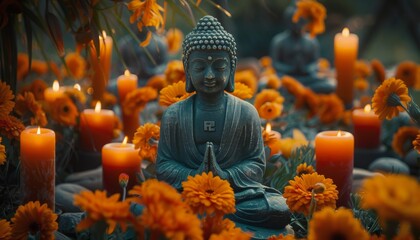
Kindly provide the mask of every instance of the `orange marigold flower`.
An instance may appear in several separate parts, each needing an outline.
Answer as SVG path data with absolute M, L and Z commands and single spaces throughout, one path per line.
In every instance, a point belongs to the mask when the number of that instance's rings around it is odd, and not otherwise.
M 300 176 L 304 174 L 311 174 L 315 172 L 314 167 L 310 165 L 308 166 L 306 162 L 301 164 L 300 164 L 297 166 L 296 173 L 297 176 Z
M 281 86 L 281 81 L 279 77 L 278 77 L 276 73 L 271 74 L 267 75 L 266 76 L 266 87 L 270 89 L 279 89 Z
M 65 58 L 65 62 L 68 68 L 70 76 L 74 78 L 75 80 L 79 80 L 83 78 L 86 74 L 87 64 L 85 59 L 77 52 L 71 52 L 73 53 L 68 53 Z M 63 68 L 62 72 L 67 73 L 67 69 Z
M 282 86 L 284 86 L 289 93 L 296 97 L 300 96 L 304 92 L 305 88 L 298 80 L 292 77 L 288 76 L 283 76 L 281 80 L 282 82 Z
M 117 115 L 114 115 L 114 125 L 113 134 L 114 138 L 118 138 L 120 135 L 123 129 L 123 125 L 120 119 Z
M 48 71 L 48 66 L 46 62 L 39 60 L 32 60 L 31 65 L 31 71 L 32 71 L 40 75 L 46 74 Z
M 318 111 L 318 115 L 321 122 L 321 123 L 325 124 L 329 124 L 337 121 L 342 118 L 345 109 L 342 100 L 335 94 L 330 94 L 328 95 L 319 95 L 320 99 L 320 106 Z
M 40 239 L 55 239 L 54 232 L 58 229 L 58 225 L 56 221 L 58 216 L 50 209 L 48 207 L 46 203 L 41 205 L 39 201 L 33 202 L 31 201 L 26 204 L 19 206 L 13 218 L 11 219 L 12 223 L 12 239 L 27 239 L 30 233 L 32 235 L 39 234 Z
M 331 66 L 329 65 L 331 65 L 329 61 L 327 60 L 329 59 L 324 58 L 320 58 L 318 61 L 318 68 L 320 72 L 325 72 L 329 70 Z
M 258 81 L 257 77 L 253 71 L 251 70 L 241 70 L 243 71 L 239 71 L 235 72 L 235 84 L 237 83 L 241 83 L 247 85 L 252 91 L 253 96 L 256 92 L 258 87 Z
M 382 83 L 376 90 L 374 95 L 372 99 L 372 106 L 375 113 L 381 120 L 385 118 L 389 120 L 398 115 L 400 111 L 404 111 L 402 106 L 406 107 L 408 102 L 412 100 L 411 99 L 408 94 L 408 89 L 402 80 L 393 78 L 389 78 Z
M 122 103 L 123 112 L 128 115 L 135 113 L 136 113 L 144 108 L 148 102 L 157 98 L 158 94 L 157 90 L 151 87 L 143 87 L 134 90 L 128 93 L 125 98 L 123 104 Z
M 275 236 L 274 235 L 269 237 L 269 238 L 266 239 L 268 240 L 295 240 L 295 237 L 292 235 L 291 234 L 287 235 L 279 234 L 281 235 Z
M 234 92 L 230 93 L 231 94 L 243 100 L 252 98 L 252 91 L 247 85 L 237 82 L 236 84 L 235 82 L 235 87 Z
M 340 208 L 335 211 L 334 209 L 327 207 L 320 211 L 315 213 L 309 223 L 308 236 L 308 240 L 329 239 L 350 239 L 367 240 L 369 239 L 369 235 L 362 225 L 358 219 L 354 218 L 353 213 L 350 209 Z
M 283 106 L 284 105 L 273 102 L 266 102 L 258 109 L 258 113 L 260 117 L 264 119 L 269 120 L 273 119 L 281 115 L 283 108 Z
M 9 115 L 9 114 L 13 109 L 15 105 L 15 104 L 13 101 L 14 96 L 12 90 L 11 90 L 9 85 L 8 85 L 4 82 L 0 82 L 0 118 Z
M 305 88 L 300 94 L 296 96 L 295 104 L 295 108 L 298 109 L 307 108 L 309 111 L 308 117 L 310 118 L 314 116 L 317 112 L 319 108 L 321 101 L 320 97 L 310 89 L 309 88 Z
M 259 59 L 259 64 L 260 62 L 261 67 L 266 68 L 271 67 L 272 65 L 272 58 L 269 56 L 264 56 Z
M 188 176 L 187 181 L 182 182 L 183 191 L 182 195 L 188 205 L 192 208 L 195 213 L 210 215 L 214 214 L 217 215 L 222 215 L 236 212 L 235 211 L 235 199 L 233 190 L 228 181 L 222 179 L 218 176 L 214 177 L 212 172 L 206 173 L 205 172 L 200 175 L 193 176 Z
M 420 205 L 418 204 L 420 201 L 420 184 L 415 178 L 405 175 L 389 174 L 384 175 L 379 175 L 366 179 L 363 183 L 360 189 L 360 193 L 362 197 L 361 207 L 365 209 L 374 209 L 383 225 L 389 220 L 399 221 L 400 222 L 405 221 L 410 223 L 419 228 L 420 226 Z
M 77 122 L 77 118 L 79 114 L 78 110 L 74 103 L 73 102 L 68 96 L 64 95 L 55 99 L 55 101 L 51 103 L 51 115 L 53 119 L 54 120 L 62 125 L 75 126 Z
M 407 126 L 403 126 L 398 129 L 398 131 L 394 134 L 392 142 L 392 147 L 394 151 L 402 157 L 404 157 L 413 147 L 412 143 L 416 138 L 420 130 L 416 127 Z
M 252 233 L 248 232 L 244 232 L 239 228 L 235 228 L 230 230 L 225 230 L 223 231 L 219 234 L 212 234 L 209 240 L 250 240 L 252 237 Z
M 314 197 L 316 201 L 316 211 L 320 210 L 326 207 L 330 207 L 335 209 L 338 196 L 338 192 L 336 186 L 330 178 L 326 178 L 322 175 L 316 173 L 309 174 L 304 174 L 301 176 L 297 176 L 292 180 L 289 181 L 289 185 L 285 187 L 283 196 L 286 198 L 286 202 L 292 212 L 304 213 L 303 214 L 308 216 L 312 195 L 312 191 L 316 184 L 321 183 L 325 186 L 325 190 L 321 193 L 314 193 Z
M 282 106 L 284 99 L 280 94 L 278 91 L 271 89 L 265 89 L 256 95 L 256 97 L 254 103 L 254 105 L 258 112 L 261 118 L 262 117 L 272 117 L 268 119 L 270 119 L 278 116 L 281 114 Z M 277 111 L 275 113 L 279 115 L 269 114 L 273 112 L 273 111 Z M 267 107 L 267 103 L 273 103 L 268 105 Z M 278 106 L 273 106 L 276 105 Z
M 315 1 L 309 0 L 301 0 L 296 3 L 297 8 L 292 18 L 292 22 L 297 23 L 301 17 L 302 18 L 309 20 L 304 29 L 310 33 L 311 37 L 315 37 L 316 35 L 325 32 L 325 26 L 324 21 L 326 17 L 326 9 L 322 4 Z
M 109 108 L 113 106 L 117 103 L 117 99 L 115 95 L 109 92 L 104 92 L 103 96 L 102 97 L 101 103 L 103 108 Z M 92 100 L 90 105 L 94 108 L 95 107 L 98 100 Z
M 141 159 L 145 159 L 154 162 L 156 161 L 157 153 L 157 142 L 159 141 L 160 137 L 160 128 L 158 125 L 150 123 L 146 123 L 138 128 L 137 129 L 136 133 L 134 135 L 133 142 L 135 145 L 135 149 L 139 149 L 139 155 Z
M 155 89 L 159 92 L 165 87 L 167 86 L 167 81 L 166 83 L 165 75 L 155 75 L 147 81 L 146 86 L 147 86 L 151 87 Z
M 185 99 L 192 95 L 194 93 L 187 93 L 186 91 L 185 82 L 181 81 L 170 85 L 169 85 L 164 88 L 160 91 L 159 104 L 162 106 L 168 106 L 172 105 L 172 104 Z
M 413 144 L 415 151 L 416 149 L 419 154 L 420 152 L 420 133 L 418 133 L 415 139 L 414 141 L 413 139 L 412 146 Z
M 415 86 L 416 85 L 417 77 L 417 64 L 413 62 L 409 61 L 405 61 L 400 63 L 397 67 L 396 71 L 395 76 L 396 79 L 400 79 L 404 82 L 406 86 L 410 88 Z
M 119 201 L 120 197 L 120 194 L 115 194 L 109 197 L 107 197 L 106 191 L 102 191 L 96 190 L 94 193 L 90 191 L 83 191 L 78 194 L 74 195 L 74 205 L 78 206 L 86 212 L 86 217 L 76 226 L 76 231 L 80 231 L 84 230 L 101 221 L 106 222 L 108 226 L 107 231 L 108 234 L 113 232 L 118 224 L 122 229 L 124 231 L 125 231 L 129 222 L 132 222 L 133 218 L 130 211 L 130 203 L 127 201 Z
M 140 218 L 142 224 L 150 230 L 162 233 L 169 239 L 202 239 L 202 231 L 200 227 L 200 222 L 197 216 L 193 214 L 186 204 L 182 201 L 181 196 L 175 188 L 164 182 L 161 182 L 155 179 L 149 179 L 140 185 L 134 186 L 132 190 L 129 191 L 129 194 L 134 197 L 129 198 L 128 201 L 136 202 L 145 206 L 145 208 Z M 141 226 L 137 226 L 136 227 L 141 228 Z
M 20 136 L 21 132 L 25 129 L 25 127 L 21 121 L 15 117 L 10 115 L 0 118 L 0 135 L 2 135 L 10 139 L 20 140 Z
M 137 26 L 140 32 L 142 32 L 144 27 L 154 27 L 159 30 L 163 26 L 164 22 L 163 16 L 161 14 L 164 10 L 157 2 L 156 0 L 133 0 L 128 3 L 128 9 L 134 13 L 130 17 L 130 23 L 135 23 L 137 20 Z
M 29 59 L 28 55 L 23 53 L 19 53 L 17 57 L 17 80 L 22 80 L 28 73 L 30 69 L 29 68 Z
M 48 64 L 49 68 L 53 74 L 57 77 L 58 80 L 61 80 L 62 78 L 61 72 L 59 68 L 55 62 L 51 61 L 49 61 Z
M 364 78 L 357 78 L 354 82 L 354 88 L 360 91 L 366 91 L 369 87 L 369 82 Z
M 202 226 L 204 239 L 209 239 L 212 234 L 216 235 L 221 233 L 223 231 L 229 231 L 235 228 L 235 223 L 227 218 L 223 219 L 223 216 L 206 216 L 206 217 L 202 219 Z
M 169 28 L 166 34 L 166 39 L 168 46 L 168 51 L 173 54 L 178 52 L 180 50 L 184 36 L 182 32 L 182 31 L 177 28 Z
M 10 224 L 7 220 L 3 219 L 1 219 L 0 222 L 0 239 L 4 240 L 8 240 L 11 239 L 11 228 Z
M 278 144 L 278 149 L 282 154 L 284 157 L 289 158 L 293 150 L 294 150 L 299 147 L 306 145 L 308 145 L 308 141 L 305 136 L 301 131 L 297 129 L 293 129 L 293 137 L 291 138 L 285 138 L 279 139 L 277 143 L 275 144 Z
M 15 101 L 16 102 L 15 111 L 20 117 L 25 116 L 25 114 L 29 112 L 33 117 L 30 118 L 31 125 L 38 125 L 43 127 L 47 125 L 48 122 L 45 113 L 42 108 L 41 104 L 36 101 L 34 96 L 32 92 L 24 92 L 22 96 L 22 94 L 18 94 Z
M 372 70 L 370 66 L 366 61 L 362 60 L 357 60 L 354 65 L 354 78 L 358 79 L 359 78 L 365 79 L 371 75 Z
M 379 60 L 375 59 L 371 61 L 371 67 L 373 71 L 376 81 L 376 82 L 381 83 L 385 80 L 386 73 L 385 72 L 385 68 L 381 62 Z
M 44 94 L 45 89 L 49 87 L 47 85 L 43 80 L 37 79 L 35 79 L 31 84 L 29 88 L 30 90 L 34 95 L 36 100 L 39 101 L 43 100 L 45 99 Z
M 0 165 L 3 165 L 6 161 L 6 151 L 5 146 L 1 144 L 2 140 L 1 136 L 0 139 Z M 0 235 L 1 237 L 1 233 Z
M 165 71 L 165 75 L 167 83 L 170 84 L 176 83 L 180 81 L 186 82 L 185 81 L 185 77 L 186 79 L 184 68 L 182 61 L 178 60 L 175 60 L 168 62 L 167 67 Z

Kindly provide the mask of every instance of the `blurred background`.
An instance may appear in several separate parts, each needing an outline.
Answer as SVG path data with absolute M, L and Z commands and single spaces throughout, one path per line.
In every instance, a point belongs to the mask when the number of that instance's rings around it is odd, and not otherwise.
M 344 27 L 348 27 L 352 33 L 356 33 L 359 37 L 359 59 L 371 60 L 375 58 L 381 60 L 386 67 L 391 67 L 405 60 L 409 60 L 420 63 L 420 0 L 327 0 L 318 1 L 327 8 L 327 17 L 325 22 L 326 32 L 317 36 L 321 47 L 321 56 L 333 63 L 334 54 L 333 43 L 335 34 L 341 32 Z M 269 55 L 269 46 L 273 36 L 285 30 L 286 25 L 283 16 L 284 10 L 291 1 L 281 0 L 246 0 L 234 1 L 221 0 L 215 1 L 232 13 L 232 17 L 228 17 L 207 1 L 203 1 L 201 6 L 210 14 L 216 16 L 222 23 L 234 36 L 238 45 L 238 56 L 242 58 L 249 57 L 260 57 Z M 192 30 L 190 26 L 180 19 L 175 19 L 177 26 L 182 29 L 185 34 Z M 168 18 L 167 27 L 171 26 L 170 18 Z

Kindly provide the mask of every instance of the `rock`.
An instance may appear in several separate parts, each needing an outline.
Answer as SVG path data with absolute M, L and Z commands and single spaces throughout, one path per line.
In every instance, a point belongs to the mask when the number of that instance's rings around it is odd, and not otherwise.
M 81 220 L 84 214 L 84 212 L 79 212 L 75 213 L 64 213 L 59 216 L 58 223 L 59 231 L 67 235 L 72 237 L 76 237 L 76 232 L 75 230 L 77 225 Z
M 373 163 L 372 162 L 369 166 L 369 170 L 374 172 L 393 173 L 409 174 L 410 172 L 408 165 L 399 159 L 387 157 L 377 158 Z
M 64 212 L 80 212 L 83 211 L 79 208 L 73 205 L 73 202 L 74 194 L 80 193 L 82 190 L 89 190 L 79 185 L 75 184 L 63 183 L 65 184 L 60 184 L 56 186 L 55 193 L 56 206 L 61 210 Z
M 65 182 L 79 185 L 93 191 L 94 190 L 103 189 L 102 178 L 102 167 L 100 167 L 95 169 L 71 174 L 65 179 Z
M 368 171 L 368 170 L 358 168 L 354 168 L 353 171 L 353 176 L 352 191 L 353 193 L 357 193 L 363 181 L 367 178 L 373 177 L 378 175 L 382 175 L 381 173 Z
M 409 151 L 405 157 L 403 159 L 404 162 L 409 166 L 411 175 L 420 175 L 420 155 L 417 151 L 417 150 L 412 149 L 414 150 Z
M 65 235 L 61 233 L 56 231 L 54 234 L 55 239 L 54 237 L 54 239 L 59 240 L 71 240 L 71 238 L 70 238 Z

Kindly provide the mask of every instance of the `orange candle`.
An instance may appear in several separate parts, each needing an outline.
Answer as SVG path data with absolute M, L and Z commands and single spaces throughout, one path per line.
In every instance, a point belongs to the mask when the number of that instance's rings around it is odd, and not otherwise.
M 333 179 L 334 184 L 336 184 L 339 192 L 339 198 L 337 203 L 337 207 L 342 206 L 349 206 L 350 195 L 352 186 L 352 177 L 354 157 L 354 139 L 352 133 L 341 131 L 323 131 L 325 132 L 318 133 L 315 139 L 316 167 L 316 171 L 320 174 L 324 175 L 325 177 Z
M 353 88 L 354 66 L 357 58 L 358 46 L 358 37 L 354 34 L 350 34 L 348 28 L 344 28 L 341 34 L 336 34 L 334 40 L 334 46 L 335 64 L 337 84 L 337 88 L 336 92 L 339 97 L 343 100 L 344 104 L 348 107 L 352 106 L 353 98 Z
M 91 63 L 94 73 L 92 77 L 92 84 L 93 92 L 92 96 L 93 100 L 97 100 L 101 101 L 103 97 L 109 79 L 111 63 L 112 55 L 112 46 L 113 42 L 112 38 L 106 35 L 105 31 L 103 31 L 103 36 L 99 36 L 100 49 L 99 50 L 100 56 L 98 59 L 96 49 L 92 42 L 90 49 Z
M 86 109 L 81 113 L 80 120 L 80 146 L 82 150 L 89 151 L 100 151 L 104 145 L 112 141 L 113 137 L 114 121 L 114 111 L 110 110 L 101 109 L 101 103 L 97 102 L 95 109 Z
M 23 197 L 23 203 L 26 203 L 30 201 L 40 201 L 41 204 L 46 203 L 50 209 L 54 210 L 55 202 L 55 134 L 53 130 L 38 127 L 25 129 L 20 136 L 20 155 L 21 163 L 20 167 L 21 173 L 21 186 Z
M 59 83 L 56 79 L 53 83 L 52 88 L 48 88 L 44 90 L 44 98 L 46 102 L 50 103 L 54 102 L 57 98 L 63 95 L 64 91 L 64 89 L 62 88 L 60 88 Z
M 352 114 L 353 123 L 354 125 L 354 129 L 355 147 L 358 148 L 371 149 L 378 148 L 380 144 L 381 122 L 376 114 L 371 110 L 371 105 L 367 104 L 364 109 L 355 109 Z
M 137 175 L 140 171 L 141 160 L 138 154 L 138 150 L 134 149 L 134 144 L 127 143 L 127 136 L 122 143 L 110 143 L 105 145 L 102 149 L 102 158 L 103 178 L 103 182 L 104 188 L 110 196 L 111 195 L 117 193 L 121 195 L 123 191 L 121 186 L 119 184 L 119 176 L 122 172 L 129 176 L 129 181 L 127 186 L 127 190 L 131 189 L 137 182 Z
M 117 85 L 119 96 L 121 109 L 123 105 L 123 103 L 128 93 L 136 89 L 137 89 L 137 81 L 138 79 L 136 75 L 132 74 L 127 70 L 126 70 L 123 75 L 119 76 L 117 80 Z M 122 110 L 123 130 L 125 135 L 132 139 L 140 123 L 139 122 L 139 113 L 137 112 L 130 114 L 125 114 Z

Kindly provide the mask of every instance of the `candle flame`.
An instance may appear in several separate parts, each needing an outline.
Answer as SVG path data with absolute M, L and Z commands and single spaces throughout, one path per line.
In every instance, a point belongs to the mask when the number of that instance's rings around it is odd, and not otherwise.
M 266 130 L 265 128 L 266 133 L 270 133 L 271 131 L 271 124 L 269 123 L 266 124 Z
M 101 110 L 101 103 L 102 102 L 98 101 L 95 106 L 95 112 L 99 113 Z
M 342 31 L 342 35 L 346 37 L 348 37 L 350 33 L 350 32 L 348 28 L 344 28 Z
M 58 92 L 59 90 L 59 83 L 56 79 L 53 83 L 53 84 L 52 88 L 54 92 Z
M 130 71 L 128 69 L 124 71 L 124 75 L 128 77 L 131 75 Z
M 123 145 L 127 144 L 128 140 L 128 138 L 126 135 L 122 143 L 122 145 Z
M 76 83 L 74 86 L 74 88 L 78 90 L 79 91 L 81 91 L 81 86 L 80 85 Z
M 364 112 L 367 113 L 369 113 L 371 110 L 371 106 L 372 105 L 368 104 L 364 107 Z
M 38 126 L 37 133 L 37 134 L 41 134 L 40 126 Z
M 102 34 L 104 39 L 106 39 L 107 35 L 104 29 L 102 32 Z
M 338 137 L 341 137 L 343 134 L 342 135 L 341 130 L 339 130 L 337 134 Z

